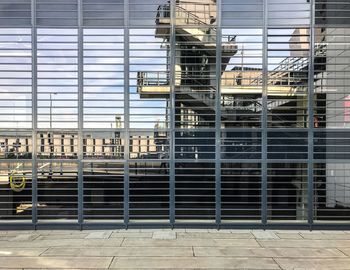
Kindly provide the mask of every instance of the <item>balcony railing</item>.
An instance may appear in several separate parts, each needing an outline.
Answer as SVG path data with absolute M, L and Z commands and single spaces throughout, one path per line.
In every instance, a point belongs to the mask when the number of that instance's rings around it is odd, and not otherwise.
M 169 86 L 169 73 L 165 71 L 166 72 L 158 71 L 151 72 L 153 71 L 149 72 L 138 72 L 137 79 L 137 83 L 138 87 L 149 86 Z

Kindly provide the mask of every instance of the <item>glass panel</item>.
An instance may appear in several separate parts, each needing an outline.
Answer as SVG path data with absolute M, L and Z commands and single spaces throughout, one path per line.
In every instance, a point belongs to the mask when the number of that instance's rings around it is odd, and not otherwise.
M 131 220 L 167 220 L 169 215 L 169 165 L 167 161 L 157 162 L 143 162 L 130 162 L 129 165 L 130 170 L 129 173 L 130 177 L 129 188 L 130 191 L 129 196 L 130 203 L 129 208 L 129 215 Z
M 177 221 L 186 220 L 208 220 L 215 221 L 215 163 L 183 163 L 177 162 L 175 166 L 175 217 Z
M 100 1 L 92 0 L 83 0 L 83 22 L 84 26 L 120 26 L 124 25 L 124 0 L 98 0 Z
M 77 128 L 78 116 L 78 77 L 77 66 L 78 58 L 77 29 L 37 29 L 38 46 L 37 54 L 38 70 L 37 79 L 38 90 L 38 128 Z
M 130 99 L 130 128 L 146 129 L 159 128 L 167 128 L 169 123 L 168 111 L 169 107 L 169 90 L 170 92 L 169 77 L 170 71 L 169 66 L 170 62 L 169 49 L 169 28 L 165 29 L 163 34 L 162 30 L 148 29 L 130 29 L 130 87 L 129 91 Z
M 118 129 L 124 127 L 124 38 L 123 34 L 125 30 L 119 29 L 84 29 L 84 128 L 114 128 Z
M 350 218 L 350 185 L 349 181 L 350 177 L 350 167 L 349 162 L 343 163 L 338 163 L 328 162 L 326 163 L 318 163 L 314 164 L 314 219 L 317 221 L 329 222 L 334 221 L 341 222 L 349 222 Z
M 0 223 L 4 222 L 8 222 L 10 220 L 24 220 L 31 221 L 32 209 L 32 164 L 29 162 L 17 161 L 19 162 L 0 162 Z
M 37 25 L 46 27 L 47 26 L 78 26 L 78 0 L 62 0 L 58 1 L 48 0 L 36 0 L 36 15 Z
M 10 0 L 12 1 L 4 0 L 0 0 L 0 25 L 7 26 L 7 27 L 12 26 L 25 26 L 30 27 L 31 25 L 31 0 Z
M 240 27 L 245 26 L 263 26 L 263 8 L 264 0 L 234 0 L 236 1 L 228 0 L 222 0 L 222 26 L 236 26 Z
M 268 159 L 274 159 L 278 160 L 287 159 L 293 160 L 298 159 L 308 159 L 308 132 L 300 132 L 282 131 L 280 132 L 268 132 L 267 145 L 267 151 L 268 151 L 267 155 Z
M 123 191 L 124 171 L 124 163 L 102 162 L 91 162 L 87 163 L 84 163 L 83 173 L 84 189 L 84 220 L 123 220 L 123 205 L 124 195 Z
M 77 163 L 72 163 L 55 161 L 55 162 L 50 161 L 48 162 L 39 162 L 37 166 L 38 176 L 37 180 L 38 204 L 37 208 L 38 212 L 37 215 L 39 220 L 58 220 L 62 221 L 69 220 L 77 220 L 78 210 L 78 182 Z
M 130 159 L 169 159 L 169 133 L 164 130 L 155 130 L 151 131 L 135 132 L 130 132 L 130 138 L 129 143 L 130 151 L 129 149 L 130 155 Z
M 222 63 L 221 70 L 222 74 L 221 83 L 221 125 L 226 128 L 254 128 L 261 127 L 262 99 L 262 29 L 222 29 Z
M 209 132 L 200 131 L 202 132 L 194 131 L 179 131 L 175 133 L 175 159 L 215 159 L 215 132 Z
M 188 129 L 197 128 L 211 128 L 215 127 L 215 109 L 216 87 L 216 29 L 212 28 L 178 28 L 176 30 L 176 39 L 177 45 L 175 51 L 176 56 L 175 63 L 175 127 Z
M 216 23 L 217 12 L 216 5 L 216 0 L 177 0 L 175 8 L 175 25 L 184 25 L 200 26 L 215 25 Z
M 32 78 L 31 39 L 31 29 L 5 29 L 0 29 L 0 128 L 31 128 L 32 124 L 32 99 L 31 92 Z
M 261 159 L 261 150 L 262 152 L 261 145 L 262 145 L 261 132 L 259 131 L 252 132 L 248 131 L 247 132 L 241 131 L 222 130 L 221 135 L 221 159 Z
M 310 0 L 267 0 L 268 4 L 268 24 L 276 26 L 309 26 L 310 24 Z
M 314 128 L 350 128 L 350 52 L 350 28 L 315 28 L 316 35 L 315 40 L 316 41 L 315 48 L 314 93 L 315 106 L 314 111 Z
M 346 130 L 342 131 L 333 131 L 329 130 L 322 132 L 314 132 L 314 159 L 320 159 L 333 160 L 331 159 L 341 160 L 350 159 L 350 132 Z
M 268 220 L 273 221 L 284 221 L 288 220 L 305 221 L 306 223 L 307 218 L 308 208 L 307 204 L 308 200 L 308 179 L 307 177 L 308 173 L 307 164 L 299 163 L 268 163 L 267 178 L 268 183 L 267 190 L 268 195 L 267 216 Z
M 0 159 L 32 159 L 32 134 L 28 132 L 7 131 L 1 132 L 0 130 Z
M 170 20 L 170 9 L 169 0 L 146 0 L 148 1 L 140 0 L 129 0 L 129 9 L 130 25 L 135 26 L 152 26 L 156 24 L 154 23 L 161 24 L 165 23 L 161 19 L 165 18 L 168 24 Z
M 309 50 L 309 29 L 303 28 L 290 29 L 285 28 L 281 29 L 268 29 L 268 84 L 267 88 L 268 94 L 268 127 L 279 128 L 283 127 L 292 128 L 304 128 L 308 127 L 308 86 Z
M 221 164 L 221 216 L 223 221 L 226 222 L 234 220 L 240 221 L 245 220 L 261 220 L 261 165 L 254 163 L 225 163 L 227 162 Z
M 316 25 L 343 25 L 349 27 L 350 25 L 349 19 L 350 17 L 350 2 L 342 0 L 315 0 L 315 7 L 316 11 L 315 13 L 316 19 L 315 21 Z
M 119 131 L 107 131 L 105 132 L 87 132 L 84 134 L 83 145 L 83 153 L 84 159 L 124 159 L 124 143 L 125 145 L 124 137 L 124 133 Z
M 78 151 L 78 138 L 77 133 L 73 132 L 38 132 L 37 135 L 37 154 L 38 158 L 43 159 L 76 159 Z

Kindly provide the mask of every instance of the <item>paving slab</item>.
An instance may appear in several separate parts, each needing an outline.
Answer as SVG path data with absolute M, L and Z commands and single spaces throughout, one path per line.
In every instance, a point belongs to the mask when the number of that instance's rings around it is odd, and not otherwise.
M 84 268 L 88 269 L 101 268 L 108 268 L 112 260 L 112 257 L 77 257 L 73 258 L 59 257 L 52 258 L 46 257 L 0 257 L 0 269 L 9 269 L 14 267 L 19 268 L 25 268 L 29 266 L 32 268 L 41 268 L 45 269 L 56 268 L 63 268 L 67 269 L 76 268 Z
M 288 233 L 284 232 L 282 233 L 278 232 L 274 233 L 281 239 L 302 239 L 303 237 L 298 233 Z
M 119 232 L 113 232 L 110 237 L 111 238 L 145 238 L 152 238 L 153 234 L 153 232 L 133 232 L 125 231 L 126 230 Z
M 72 239 L 50 240 L 43 240 L 25 241 L 19 242 L 21 241 L 0 241 L 0 247 L 4 248 L 7 247 L 24 247 L 22 248 L 29 247 L 79 247 L 86 246 L 95 247 L 112 246 L 110 247 L 116 246 L 120 246 L 124 238 L 111 238 L 109 239 Z
M 279 238 L 274 232 L 270 231 L 252 231 L 253 236 L 257 239 L 279 239 Z
M 301 236 L 305 239 L 325 240 L 333 240 L 337 239 L 342 240 L 350 240 L 350 234 L 342 234 L 324 233 L 318 233 L 310 234 L 300 233 Z
M 349 257 L 350 257 L 350 248 L 339 248 L 339 250 Z
M 85 238 L 88 239 L 108 239 L 112 233 L 112 231 L 100 231 L 96 232 L 92 232 L 88 234 Z
M 55 234 L 41 235 L 36 238 L 36 240 L 52 240 L 69 239 L 82 239 L 88 236 L 88 233 L 83 233 L 85 234 Z
M 345 231 L 337 230 L 339 231 L 331 230 L 324 230 L 320 231 L 321 233 L 328 234 L 346 234 L 348 232 L 350 232 L 350 231 Z
M 281 268 L 286 270 L 303 269 L 311 270 L 312 269 L 317 270 L 321 270 L 325 269 L 329 270 L 340 269 L 350 269 L 350 259 L 338 259 L 340 258 L 334 259 L 298 259 L 280 258 L 276 258 L 275 261 L 279 264 Z
M 74 230 L 16 231 L 1 231 L 0 238 L 0 269 L 63 269 L 108 269 L 158 269 L 294 269 L 349 269 L 350 261 L 350 234 L 346 231 L 266 230 L 249 230 L 177 229 L 141 229 L 119 230 L 88 230 L 80 231 Z
M 210 233 L 204 233 L 193 232 L 189 233 L 185 232 L 186 233 L 180 232 L 176 234 L 178 238 L 191 238 L 218 239 L 249 239 L 254 238 L 252 234 L 250 233 L 230 233 L 232 232 L 224 233 L 220 233 L 216 232 Z
M 107 248 L 103 247 L 98 248 L 50 248 L 45 251 L 41 256 L 61 256 L 78 257 L 103 257 L 107 256 L 126 257 L 140 257 L 144 256 L 165 257 L 193 257 L 193 251 L 191 247 L 170 247 L 163 249 L 156 247 L 139 248 L 137 247 L 109 247 Z
M 224 233 L 228 234 L 233 232 L 232 231 L 228 229 L 219 229 L 221 230 L 215 229 L 208 229 L 207 231 L 210 233 L 221 233 L 226 234 Z
M 14 236 L 14 237 L 9 239 L 9 241 L 31 241 L 35 239 L 40 236 L 37 234 L 18 234 L 20 235 Z
M 213 269 L 211 268 L 220 269 L 280 269 L 273 259 L 269 258 L 261 258 L 253 260 L 249 258 L 222 258 L 218 259 L 212 258 L 186 258 L 182 257 L 176 258 L 169 258 L 147 257 L 136 257 L 131 260 L 126 258 L 117 257 L 113 261 L 110 267 L 120 268 L 153 269 L 169 268 L 176 269 Z
M 346 247 L 350 247 L 350 240 L 309 240 L 303 239 L 299 240 L 289 239 L 284 239 L 268 240 L 258 239 L 257 241 L 259 242 L 262 247 L 294 247 L 299 248 L 297 247 L 318 248 L 331 248 Z
M 172 231 L 155 231 L 153 234 L 152 239 L 168 240 L 172 240 L 176 239 L 176 233 Z
M 187 228 L 186 227 L 185 232 L 190 232 L 188 233 L 195 232 L 205 233 L 209 232 L 209 229 L 197 229 L 191 228 Z
M 20 256 L 38 256 L 48 249 L 46 248 L 6 248 L 0 247 L 0 257 L 15 256 L 13 257 Z
M 219 246 L 230 246 L 251 247 L 259 247 L 258 242 L 254 239 L 235 239 L 234 241 L 231 239 L 194 239 L 196 238 L 188 239 L 165 240 L 151 239 L 147 239 L 127 238 L 123 241 L 122 246 L 127 246 L 150 247 L 174 247 L 179 246 L 177 247 L 204 246 L 214 247 Z
M 298 258 L 302 257 L 319 258 L 336 257 L 344 258 L 348 257 L 342 252 L 337 249 L 323 249 L 301 248 L 252 248 L 230 247 L 219 248 L 203 247 L 193 247 L 194 251 L 194 255 L 197 257 L 291 257 Z

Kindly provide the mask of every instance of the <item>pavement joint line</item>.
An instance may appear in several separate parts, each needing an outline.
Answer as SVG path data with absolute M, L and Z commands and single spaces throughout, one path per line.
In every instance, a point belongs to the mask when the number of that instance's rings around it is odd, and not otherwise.
M 120 243 L 119 247 L 122 247 L 124 242 L 126 238 L 127 237 L 123 237 L 122 241 Z
M 192 245 L 191 249 L 192 247 L 192 256 L 195 257 L 196 257 L 194 247 Z
M 107 269 L 111 269 L 110 268 L 115 259 L 117 259 L 116 255 L 115 257 L 114 255 L 111 259 L 111 260 L 107 268 Z
M 46 247 L 48 248 L 44 248 L 46 249 L 37 256 L 40 257 L 47 251 L 52 247 Z
M 284 268 L 278 263 L 274 257 L 271 257 L 271 258 L 281 270 L 282 269 Z
M 265 248 L 260 242 L 258 239 L 254 238 L 253 238 L 258 244 L 261 248 Z
M 337 247 L 336 249 L 340 252 L 346 256 L 346 258 L 349 258 L 350 256 L 341 250 L 341 249 Z

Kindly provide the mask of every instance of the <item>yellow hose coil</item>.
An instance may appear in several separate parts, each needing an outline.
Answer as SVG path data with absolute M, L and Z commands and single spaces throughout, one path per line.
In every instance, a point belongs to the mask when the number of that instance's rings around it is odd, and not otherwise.
M 16 183 L 16 181 L 12 178 L 14 178 L 12 173 L 9 178 L 10 185 L 11 189 L 15 192 L 20 192 L 24 190 L 26 183 L 26 179 L 23 175 L 20 183 Z

